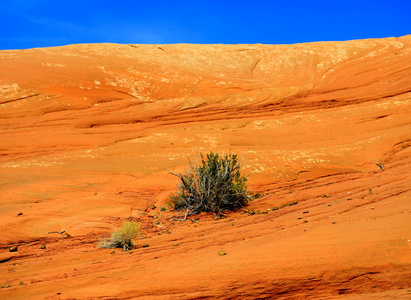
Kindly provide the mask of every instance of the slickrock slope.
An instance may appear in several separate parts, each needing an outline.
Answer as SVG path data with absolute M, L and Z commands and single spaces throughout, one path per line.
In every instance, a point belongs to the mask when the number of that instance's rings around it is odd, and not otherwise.
M 286 45 L 131 45 L 99 44 L 0 52 L 0 284 L 10 286 L 0 289 L 0 299 L 233 299 L 305 299 L 309 298 L 398 299 L 411 296 L 411 35 L 399 38 Z M 176 178 L 167 171 L 183 171 L 189 158 L 202 151 L 232 152 L 242 157 L 250 189 L 263 195 L 244 209 L 217 220 L 208 214 L 190 216 L 186 222 L 173 221 L 171 217 L 183 215 L 167 207 L 168 194 L 175 191 Z M 141 221 L 144 238 L 136 241 L 138 248 L 128 253 L 95 248 L 99 237 L 106 237 L 125 220 Z M 18 252 L 9 252 L 10 246 L 18 246 Z M 224 256 L 217 255 L 220 248 L 228 253 Z

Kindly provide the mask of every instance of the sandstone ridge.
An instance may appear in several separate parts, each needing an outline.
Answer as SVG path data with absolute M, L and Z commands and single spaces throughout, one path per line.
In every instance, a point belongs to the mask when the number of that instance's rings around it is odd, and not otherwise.
M 410 297 L 411 267 L 411 183 L 411 36 L 394 38 L 284 45 L 140 45 L 90 44 L 0 52 L 0 183 L 2 199 L 0 206 L 0 263 L 1 283 L 11 285 L 0 290 L 0 298 L 11 299 L 89 299 L 214 299 L 275 299 L 360 297 L 370 299 Z M 168 195 L 175 190 L 176 179 L 167 170 L 183 171 L 189 158 L 202 151 L 233 152 L 242 158 L 250 190 L 262 194 L 243 211 L 231 213 L 218 220 L 207 214 L 190 216 L 186 222 L 172 221 L 173 213 L 167 205 Z M 111 250 L 96 248 L 98 237 L 107 236 L 125 220 L 140 220 L 146 238 L 135 242 L 148 245 L 129 252 L 110 254 Z M 9 252 L 10 246 L 18 246 L 18 252 Z M 222 248 L 227 255 L 217 255 Z

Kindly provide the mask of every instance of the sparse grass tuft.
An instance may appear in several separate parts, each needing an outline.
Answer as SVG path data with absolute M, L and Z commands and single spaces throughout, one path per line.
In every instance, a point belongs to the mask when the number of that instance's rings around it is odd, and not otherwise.
M 118 248 L 122 247 L 124 251 L 125 250 L 129 250 L 133 245 L 131 240 L 137 237 L 141 234 L 140 224 L 131 220 L 130 222 L 124 222 L 119 230 L 112 232 L 110 239 L 100 239 L 98 246 L 100 248 Z

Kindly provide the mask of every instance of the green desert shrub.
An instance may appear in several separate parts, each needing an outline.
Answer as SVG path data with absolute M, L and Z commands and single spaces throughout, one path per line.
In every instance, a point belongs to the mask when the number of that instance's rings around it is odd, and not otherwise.
M 136 222 L 132 221 L 128 221 L 123 223 L 120 229 L 112 233 L 110 239 L 100 239 L 98 246 L 100 248 L 118 248 L 122 247 L 124 251 L 127 250 L 133 246 L 132 239 L 138 237 L 141 233 L 140 224 Z
M 246 183 L 247 178 L 240 174 L 241 164 L 236 155 L 232 154 L 221 155 L 211 152 L 205 156 L 201 153 L 195 157 L 194 163 L 189 160 L 190 165 L 189 169 L 182 173 L 177 174 L 171 173 L 179 178 L 179 182 L 177 185 L 178 190 L 176 194 L 171 194 L 170 198 L 176 210 L 187 210 L 186 214 L 193 214 L 201 212 L 207 212 L 220 213 L 225 210 L 235 210 L 242 207 L 247 204 L 248 194 Z

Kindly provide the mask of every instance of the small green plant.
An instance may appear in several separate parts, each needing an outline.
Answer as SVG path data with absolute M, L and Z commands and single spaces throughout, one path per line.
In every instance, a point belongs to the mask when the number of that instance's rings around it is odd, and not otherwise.
M 200 152 L 200 160 L 198 154 L 192 163 L 189 159 L 190 167 L 185 173 L 176 174 L 169 172 L 177 177 L 181 180 L 177 185 L 178 190 L 176 194 L 171 194 L 170 198 L 173 203 L 176 210 L 186 210 L 185 219 L 188 215 L 203 212 L 207 212 L 220 213 L 225 210 L 233 210 L 238 209 L 244 206 L 248 203 L 248 193 L 246 184 L 247 178 L 240 173 L 241 165 L 236 155 L 232 154 L 221 155 L 211 152 L 205 156 Z
M 166 211 L 166 207 L 164 206 L 163 205 L 160 209 L 160 211 Z
M 119 230 L 112 232 L 110 239 L 100 239 L 98 246 L 100 248 L 117 248 L 122 247 L 124 251 L 130 249 L 133 245 L 132 240 L 140 235 L 141 231 L 139 223 L 132 221 L 124 222 Z

